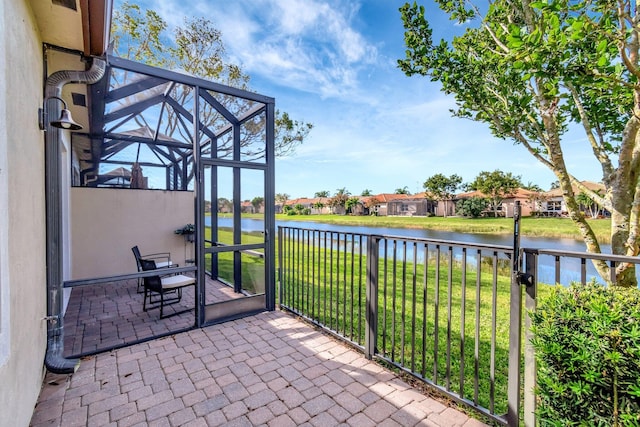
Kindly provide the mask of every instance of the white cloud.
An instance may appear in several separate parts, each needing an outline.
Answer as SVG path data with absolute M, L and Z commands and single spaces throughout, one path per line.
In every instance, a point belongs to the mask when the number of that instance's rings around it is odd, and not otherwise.
M 521 175 L 523 179 L 547 187 L 554 177 L 521 147 L 493 138 L 486 125 L 451 117 L 450 109 L 456 107 L 453 98 L 440 93 L 440 86 L 424 77 L 406 77 L 396 67 L 394 58 L 404 54 L 398 44 L 403 31 L 392 25 L 391 20 L 400 18 L 395 4 L 376 3 L 377 10 L 388 9 L 388 15 L 377 15 L 378 21 L 366 22 L 372 9 L 371 4 L 355 0 L 208 0 L 185 4 L 176 0 L 147 1 L 146 6 L 159 12 L 172 25 L 182 24 L 185 14 L 210 19 L 221 32 L 230 61 L 241 65 L 254 80 L 254 89 L 276 98 L 277 108 L 289 112 L 294 119 L 311 122 L 315 126 L 305 143 L 292 156 L 276 161 L 276 190 L 296 196 L 311 196 L 316 191 L 346 187 L 354 193 L 368 187 L 375 192 L 389 192 L 406 185 L 413 191 L 419 191 L 424 180 L 435 173 L 458 174 L 470 182 L 480 171 L 499 169 Z M 588 162 L 585 145 L 580 141 L 568 141 L 574 153 L 566 155 L 570 164 L 583 168 L 577 175 L 583 179 L 593 179 L 599 168 Z M 394 42 L 396 51 L 389 48 Z

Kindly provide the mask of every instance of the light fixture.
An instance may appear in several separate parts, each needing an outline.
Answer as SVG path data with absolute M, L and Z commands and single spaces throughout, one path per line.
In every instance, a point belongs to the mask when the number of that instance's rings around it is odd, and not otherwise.
M 66 102 L 61 98 L 57 96 L 51 96 L 46 98 L 44 103 L 44 107 L 41 111 L 40 129 L 44 129 L 44 120 L 47 120 L 48 114 L 47 101 L 50 99 L 56 99 L 62 102 L 64 107 L 61 111 L 59 119 L 50 121 L 49 124 L 54 127 L 69 130 L 81 130 L 83 127 L 72 119 L 71 112 L 67 108 Z

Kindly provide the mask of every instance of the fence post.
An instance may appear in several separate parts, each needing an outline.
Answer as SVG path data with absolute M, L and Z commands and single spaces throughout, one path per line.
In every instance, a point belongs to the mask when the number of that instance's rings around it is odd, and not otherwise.
M 367 239 L 366 285 L 366 312 L 365 355 L 370 361 L 376 353 L 377 339 L 378 302 L 378 276 L 379 254 L 379 243 L 382 236 L 369 235 Z
M 283 303 L 283 294 L 284 290 L 283 275 L 283 257 L 284 259 L 283 246 L 284 234 L 282 226 L 278 226 L 278 235 L 277 239 L 278 245 L 278 262 L 277 277 L 276 281 L 278 284 L 279 297 L 278 300 L 280 307 Z
M 536 404 L 534 389 L 537 383 L 535 355 L 534 349 L 531 343 L 533 336 L 531 332 L 531 320 L 529 315 L 525 315 L 525 322 L 524 362 L 524 423 L 525 427 L 532 427 L 536 426 L 536 420 L 535 416 Z M 526 288 L 525 303 L 525 307 L 527 311 L 535 311 L 537 304 L 537 265 L 538 255 L 537 251 L 529 251 L 525 249 L 525 253 L 526 273 L 531 279 Z
M 521 377 L 520 370 L 521 343 L 522 295 L 519 278 L 521 265 L 520 258 L 520 203 L 516 202 L 514 209 L 514 239 L 512 259 L 510 302 L 509 354 L 507 395 L 508 401 L 508 407 L 506 417 L 507 424 L 510 426 L 519 426 L 520 395 L 520 381 Z

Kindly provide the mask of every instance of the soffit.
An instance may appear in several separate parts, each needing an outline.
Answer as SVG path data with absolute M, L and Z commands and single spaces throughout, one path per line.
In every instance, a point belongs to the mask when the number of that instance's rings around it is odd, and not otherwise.
M 105 52 L 108 44 L 112 9 L 112 0 L 67 0 L 63 3 L 75 4 L 75 10 L 55 3 L 51 0 L 30 0 L 30 4 L 34 14 L 43 43 L 46 43 L 82 52 L 86 55 L 102 56 Z

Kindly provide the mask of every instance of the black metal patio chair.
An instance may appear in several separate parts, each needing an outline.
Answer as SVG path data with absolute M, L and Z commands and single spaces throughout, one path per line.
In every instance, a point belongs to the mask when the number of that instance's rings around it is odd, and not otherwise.
M 178 264 L 173 264 L 171 260 L 171 256 L 170 252 L 161 252 L 149 254 L 142 255 L 137 245 L 131 248 L 134 255 L 138 272 L 142 271 L 141 259 L 154 260 L 156 264 L 156 268 L 161 268 L 178 267 Z M 138 279 L 137 293 L 141 293 L 144 291 L 143 286 L 143 279 Z
M 170 275 L 163 275 L 144 277 L 143 280 L 144 294 L 143 311 L 159 307 L 160 309 L 160 318 L 170 317 L 164 315 L 164 307 L 170 305 L 175 304 L 180 302 L 182 298 L 182 289 L 188 286 L 195 286 L 196 282 L 195 278 L 180 274 L 174 274 Z M 141 267 L 143 271 L 158 270 L 157 266 L 154 260 L 150 259 L 140 259 Z M 180 314 L 191 309 L 180 311 L 170 315 Z

